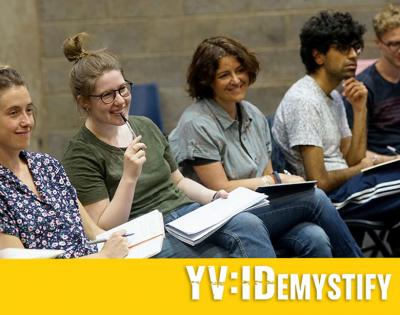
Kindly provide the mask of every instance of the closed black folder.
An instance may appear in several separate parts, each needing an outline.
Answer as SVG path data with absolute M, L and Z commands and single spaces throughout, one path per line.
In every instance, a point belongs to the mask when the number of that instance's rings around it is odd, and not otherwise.
M 278 184 L 267 186 L 261 186 L 256 189 L 256 192 L 258 192 L 266 194 L 270 200 L 275 198 L 282 197 L 287 195 L 296 193 L 311 189 L 314 189 L 316 182 L 314 179 L 313 181 L 309 181 L 294 183 L 286 183 Z

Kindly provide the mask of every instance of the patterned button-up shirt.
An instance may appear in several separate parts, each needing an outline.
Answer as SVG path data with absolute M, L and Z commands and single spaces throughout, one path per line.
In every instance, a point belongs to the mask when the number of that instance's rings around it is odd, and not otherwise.
M 84 256 L 96 252 L 95 246 L 88 244 L 88 240 L 85 235 L 80 216 L 76 192 L 65 173 L 64 169 L 58 161 L 46 154 L 22 151 L 20 156 L 27 161 L 35 185 L 40 197 L 37 196 L 7 168 L 0 164 L 0 232 L 18 237 L 21 241 L 25 248 L 56 249 L 61 249 L 65 251 L 63 257 L 68 258 Z

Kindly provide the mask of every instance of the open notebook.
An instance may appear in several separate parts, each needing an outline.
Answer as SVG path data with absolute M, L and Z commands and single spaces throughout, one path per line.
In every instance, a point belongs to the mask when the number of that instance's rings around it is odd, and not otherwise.
M 55 258 L 64 253 L 64 251 L 62 250 L 40 249 L 35 249 L 15 248 L 7 248 L 0 250 L 0 258 L 17 259 L 36 259 Z
M 98 235 L 97 235 L 96 239 L 108 238 L 113 233 L 120 230 L 125 230 L 126 234 L 133 233 L 133 235 L 126 237 L 130 248 L 127 258 L 144 258 L 151 257 L 157 254 L 161 251 L 165 235 L 163 217 L 160 211 L 154 210 L 130 221 Z M 99 244 L 97 244 L 99 252 L 104 245 L 104 242 Z
M 267 205 L 268 203 L 264 194 L 258 193 L 243 187 L 240 187 L 229 193 L 228 199 L 218 199 L 191 212 L 167 224 L 166 228 L 169 233 L 178 239 L 193 246 L 204 240 L 235 215 L 241 212 L 257 206 Z

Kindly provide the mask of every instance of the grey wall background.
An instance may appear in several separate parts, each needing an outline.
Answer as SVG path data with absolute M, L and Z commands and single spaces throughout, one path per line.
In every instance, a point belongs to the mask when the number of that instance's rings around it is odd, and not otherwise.
M 67 140 L 76 132 L 82 121 L 70 94 L 68 84 L 68 72 L 71 66 L 62 55 L 61 44 L 67 36 L 83 31 L 91 34 L 90 48 L 107 47 L 120 56 L 128 78 L 138 83 L 155 82 L 159 85 L 163 118 L 167 133 L 174 127 L 182 111 L 191 101 L 185 93 L 185 73 L 192 54 L 201 40 L 208 36 L 223 35 L 234 37 L 256 52 L 261 62 L 261 72 L 255 85 L 251 88 L 248 99 L 255 104 L 267 115 L 273 112 L 287 88 L 304 73 L 298 52 L 298 34 L 302 25 L 310 16 L 323 9 L 350 11 L 357 20 L 367 25 L 366 46 L 362 58 L 375 58 L 378 54 L 375 48 L 371 21 L 375 13 L 390 1 L 378 0 L 168 0 L 15 0 L 0 0 L 0 33 L 2 40 L 0 51 L 0 62 L 10 64 L 21 71 L 29 85 L 32 96 L 39 110 L 38 124 L 31 149 L 44 151 L 60 158 Z

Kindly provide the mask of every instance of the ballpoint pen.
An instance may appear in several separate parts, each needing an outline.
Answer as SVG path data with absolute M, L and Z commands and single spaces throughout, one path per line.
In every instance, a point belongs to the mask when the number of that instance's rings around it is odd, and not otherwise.
M 399 155 L 400 153 L 396 150 L 397 149 L 389 145 L 387 145 L 386 148 L 393 153 L 397 155 Z
M 109 240 L 109 238 L 101 238 L 103 239 L 93 240 L 89 241 L 88 244 L 96 244 L 103 243 Z M 131 236 L 135 234 L 134 232 L 130 233 L 126 233 L 122 235 L 122 237 L 126 237 Z
M 120 114 L 120 115 L 130 131 L 134 139 L 135 137 L 136 139 L 136 135 L 129 122 L 127 118 L 121 113 Z
M 284 171 L 283 169 L 283 173 L 286 175 L 292 175 L 290 172 L 285 169 Z

